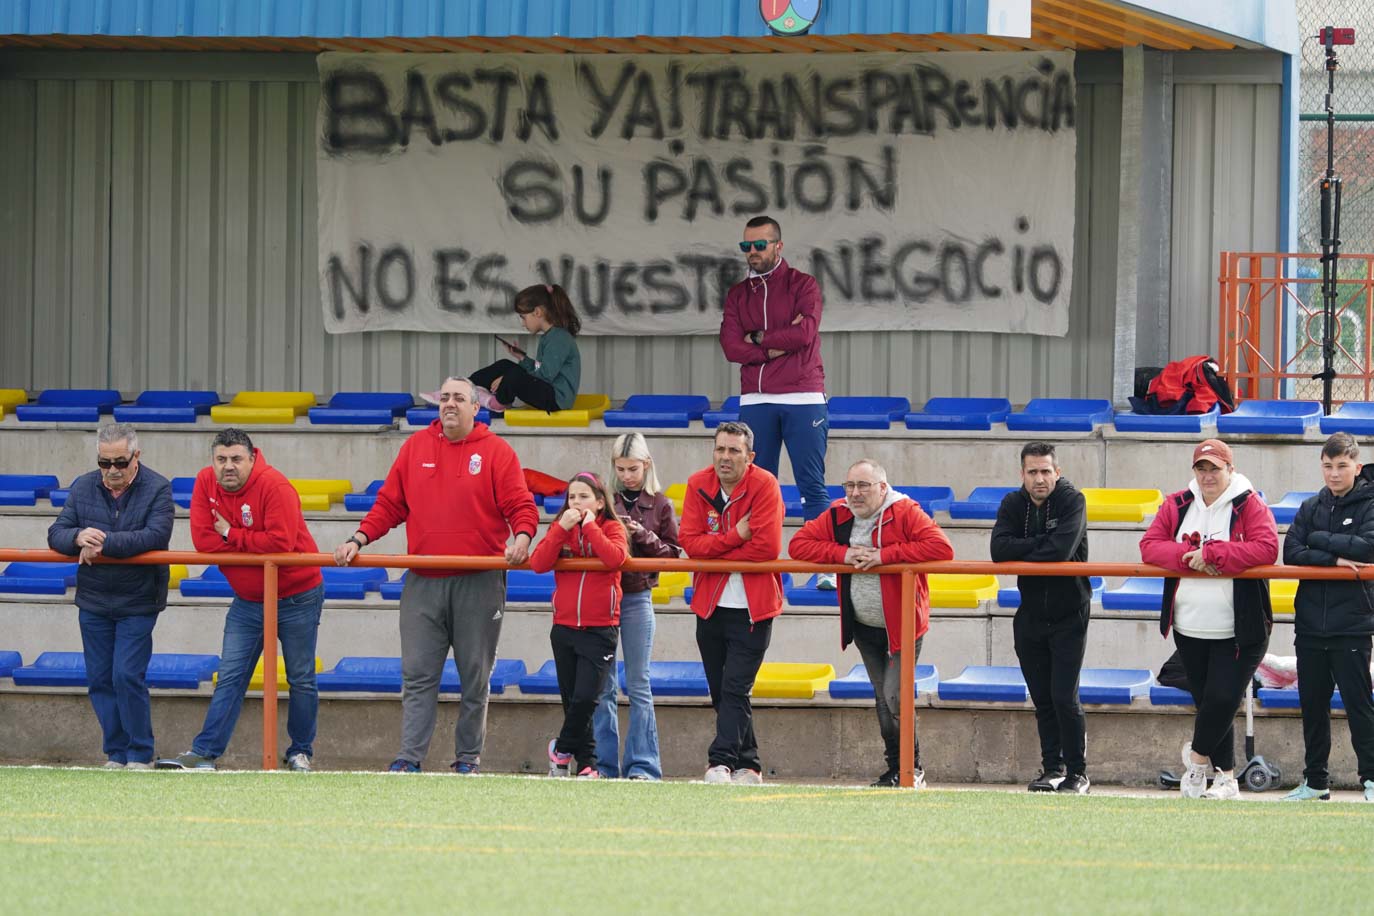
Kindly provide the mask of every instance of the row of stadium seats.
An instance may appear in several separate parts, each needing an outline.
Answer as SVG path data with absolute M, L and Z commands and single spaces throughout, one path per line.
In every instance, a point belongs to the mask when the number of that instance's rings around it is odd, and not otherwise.
M 872 700 L 874 695 L 864 665 L 856 664 L 841 678 L 830 664 L 765 662 L 760 668 L 753 691 L 755 698 L 812 699 L 825 692 L 832 699 Z M 1011 666 L 968 666 L 956 677 L 941 681 L 934 665 L 916 666 L 916 696 L 933 693 L 942 701 L 1025 704 L 1030 697 L 1020 668 Z M 1085 668 L 1080 678 L 1080 700 L 1086 704 L 1130 705 L 1137 697 L 1148 696 L 1152 706 L 1193 705 L 1188 692 L 1157 684 L 1149 669 Z M 321 672 L 317 659 L 317 687 L 322 693 L 343 692 L 401 693 L 402 683 L 401 659 L 392 657 L 344 657 L 329 672 Z M 0 651 L 0 678 L 11 678 L 16 686 L 86 687 L 85 656 L 79 652 L 44 652 L 29 666 L 24 666 L 18 652 Z M 155 689 L 196 689 L 215 678 L 219 663 L 218 655 L 154 654 L 149 665 L 148 684 Z M 556 667 L 551 659 L 531 673 L 520 660 L 498 659 L 489 680 L 492 694 L 503 694 L 513 687 L 527 695 L 558 695 Z M 693 661 L 656 661 L 650 663 L 650 688 L 657 697 L 709 697 L 703 664 Z M 1298 707 L 1297 688 L 1263 688 L 1257 693 L 1263 707 L 1287 709 Z M 453 659 L 446 660 L 439 691 L 454 694 L 461 692 L 461 682 Z M 260 661 L 249 687 L 253 690 L 263 689 L 262 666 Z M 283 660 L 278 659 L 278 689 L 287 690 Z M 626 690 L 623 661 L 617 667 L 621 692 Z M 1338 691 L 1331 702 L 1332 709 L 1345 709 Z
M 1001 609 L 1019 608 L 1020 594 L 1016 587 L 1000 588 L 995 575 L 935 574 L 927 576 L 931 608 L 973 608 L 994 599 Z M 386 569 L 378 567 L 323 567 L 322 571 L 326 599 L 364 601 L 369 593 L 376 592 L 385 600 L 399 600 L 406 574 L 390 581 Z M 0 594 L 62 595 L 75 584 L 77 563 L 10 563 L 0 574 Z M 1160 612 L 1164 579 L 1155 577 L 1129 577 L 1118 587 L 1106 590 L 1101 577 L 1091 577 L 1094 599 L 1107 611 Z M 170 587 L 179 590 L 183 597 L 232 598 L 234 593 L 218 566 L 208 566 L 200 576 L 189 577 L 185 566 L 173 566 Z M 554 574 L 512 569 L 507 575 L 506 600 L 513 603 L 549 603 L 554 592 Z M 786 604 L 795 607 L 839 605 L 837 591 L 818 589 L 815 575 L 796 585 L 791 574 L 782 575 Z M 689 604 L 693 595 L 688 572 L 660 573 L 660 584 L 653 590 L 652 601 L 664 605 L 679 597 Z M 1278 579 L 1270 581 L 1271 601 L 1275 614 L 1292 615 L 1298 580 Z
M 1009 430 L 1036 432 L 1090 431 L 1110 422 L 1120 431 L 1201 433 L 1214 428 L 1217 434 L 1302 434 L 1318 427 L 1322 433 L 1374 434 L 1374 402 L 1349 402 L 1326 417 L 1317 401 L 1248 400 L 1230 414 L 1146 415 L 1115 411 L 1106 399 L 1036 398 L 1016 412 L 1007 398 L 936 397 L 927 401 L 920 411 L 912 411 L 909 399 L 901 397 L 836 397 L 829 399 L 829 421 L 831 429 L 888 429 L 894 421 L 916 430 L 987 431 L 1002 423 Z M 426 425 L 437 417 L 437 409 L 418 407 L 407 392 L 340 392 L 321 407 L 312 392 L 241 391 L 226 405 L 215 391 L 152 390 L 141 393 L 132 405 L 123 405 L 118 391 L 110 389 L 47 389 L 30 404 L 22 389 L 0 389 L 0 416 L 12 409 L 20 421 L 97 423 L 104 413 L 121 422 L 192 423 L 207 413 L 215 423 L 232 425 L 289 424 L 306 415 L 312 424 L 386 426 L 404 416 L 410 426 Z M 606 394 L 581 394 L 571 410 L 550 413 L 520 408 L 505 412 L 505 423 L 516 426 L 585 427 L 598 418 L 611 428 L 685 428 L 698 420 L 708 427 L 739 418 L 739 397 L 729 397 L 715 410 L 707 397 L 699 395 L 634 395 L 615 410 Z M 482 409 L 478 419 L 490 423 L 490 414 Z

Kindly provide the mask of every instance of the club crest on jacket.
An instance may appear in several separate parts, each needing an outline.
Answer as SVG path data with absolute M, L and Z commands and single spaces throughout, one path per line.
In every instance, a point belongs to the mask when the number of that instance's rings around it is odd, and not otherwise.
M 240 508 L 241 522 L 244 527 L 251 527 L 253 524 L 253 517 L 251 507 L 248 503 L 243 503 Z
M 473 453 L 470 457 L 468 466 L 469 474 L 475 476 L 480 473 L 482 465 L 482 456 L 478 453 Z

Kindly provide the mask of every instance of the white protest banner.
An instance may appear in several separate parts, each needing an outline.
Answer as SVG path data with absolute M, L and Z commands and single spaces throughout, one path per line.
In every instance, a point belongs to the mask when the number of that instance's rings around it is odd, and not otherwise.
M 788 263 L 817 276 L 824 295 L 823 330 L 967 330 L 1065 335 L 1072 274 L 1076 145 L 1072 51 L 1051 53 L 714 55 L 502 55 L 322 54 L 317 139 L 320 285 L 326 326 L 331 333 L 403 329 L 485 333 L 511 330 L 512 295 L 527 284 L 558 283 L 567 288 L 589 334 L 715 334 L 725 290 L 746 271 L 738 245 L 747 218 L 767 213 L 781 224 Z

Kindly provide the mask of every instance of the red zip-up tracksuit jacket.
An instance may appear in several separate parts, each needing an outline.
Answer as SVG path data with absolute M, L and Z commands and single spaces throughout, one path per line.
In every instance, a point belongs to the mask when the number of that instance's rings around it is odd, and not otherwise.
M 692 559 L 770 561 L 778 559 L 781 551 L 784 508 L 779 485 L 774 475 L 751 463 L 728 499 L 724 496 L 714 465 L 690 475 L 687 484 L 679 542 Z M 751 622 L 757 622 L 778 616 L 782 612 L 783 598 L 781 575 L 774 573 L 743 573 L 743 579 Z M 698 572 L 693 574 L 692 610 L 702 619 L 711 617 L 725 589 L 729 573 Z M 750 516 L 751 539 L 740 539 L 736 525 L 746 513 Z
M 239 490 L 231 492 L 221 489 L 212 466 L 203 468 L 196 478 L 190 509 L 190 522 L 193 545 L 198 552 L 281 553 L 318 553 L 318 548 L 304 521 L 299 495 L 284 475 L 269 464 L 260 449 L 254 448 L 254 464 L 246 482 Z M 263 602 L 263 571 L 261 567 L 221 566 L 221 571 L 237 596 L 247 601 Z M 278 595 L 283 598 L 302 593 L 322 584 L 322 575 L 318 567 L 279 567 L 278 572 Z M 213 511 L 218 511 L 230 524 L 227 541 L 215 530 Z
M 372 508 L 358 527 L 371 543 L 401 523 L 406 524 L 407 550 L 412 554 L 474 556 L 501 556 L 509 536 L 525 532 L 532 540 L 537 532 L 538 514 L 514 449 L 484 424 L 476 422 L 470 435 L 453 443 L 445 437 L 439 419 L 412 435 L 403 443 Z M 462 573 L 457 570 L 415 570 L 414 574 L 439 577 Z
M 556 571 L 553 601 L 553 623 L 576 628 L 618 626 L 621 591 L 621 566 L 630 555 L 623 524 L 598 518 L 585 525 L 579 524 L 570 531 L 555 522 L 530 557 L 529 566 L 536 572 L 548 572 L 560 558 L 599 558 L 608 571 Z

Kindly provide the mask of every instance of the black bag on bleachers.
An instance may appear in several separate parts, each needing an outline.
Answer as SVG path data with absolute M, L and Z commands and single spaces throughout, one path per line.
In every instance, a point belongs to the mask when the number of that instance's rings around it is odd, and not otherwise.
M 1190 685 L 1187 675 L 1177 651 L 1175 651 L 1162 665 L 1156 679 L 1162 685 L 1171 687 L 1190 692 Z
M 1150 384 L 1164 367 L 1137 367 L 1134 371 L 1134 398 L 1143 399 L 1147 397 Z
M 1160 370 L 1148 381 L 1146 393 L 1142 396 L 1139 392 L 1142 370 L 1136 369 L 1136 396 L 1129 399 L 1134 413 L 1148 415 L 1169 415 L 1206 413 L 1215 406 L 1223 413 L 1231 413 L 1236 407 L 1227 379 L 1220 374 L 1218 365 L 1205 354 L 1171 362 Z

